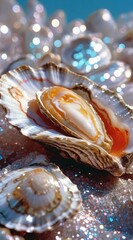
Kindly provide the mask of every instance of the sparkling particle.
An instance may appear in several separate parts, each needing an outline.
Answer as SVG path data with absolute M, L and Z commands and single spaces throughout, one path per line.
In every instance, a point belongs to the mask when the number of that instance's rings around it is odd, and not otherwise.
M 4 60 L 8 59 L 7 58 L 7 54 L 6 53 L 2 53 L 4 54 L 1 54 L 1 58 Z
M 60 23 L 58 19 L 53 19 L 51 23 L 53 27 L 57 28 L 58 27 Z
M 54 46 L 58 48 L 61 47 L 62 44 L 60 40 L 55 40 L 54 42 Z
M 34 37 L 33 40 L 32 40 L 34 45 L 39 45 L 40 43 L 40 39 L 38 37 Z
M 38 24 L 34 24 L 32 28 L 34 32 L 39 32 L 41 28 L 42 27 Z
M 2 25 L 0 28 L 0 30 L 3 34 L 7 34 L 8 32 L 8 27 L 6 25 Z
M 1 153 L 0 154 L 0 160 L 3 160 L 3 157 Z
M 100 229 L 104 229 L 104 225 L 100 225 L 99 227 Z
M 0 134 L 4 133 L 3 132 L 3 128 L 1 126 L 0 128 Z
M 114 220 L 111 216 L 109 219 L 110 222 L 113 222 Z

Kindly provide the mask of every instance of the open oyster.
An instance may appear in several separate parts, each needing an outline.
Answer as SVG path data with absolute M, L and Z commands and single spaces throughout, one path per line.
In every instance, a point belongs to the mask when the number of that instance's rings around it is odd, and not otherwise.
M 0 87 L 1 97 L 0 102 L 7 110 L 7 114 L 6 116 L 10 123 L 20 128 L 23 134 L 29 137 L 46 143 L 57 148 L 63 156 L 70 157 L 74 159 L 90 165 L 98 169 L 106 170 L 115 175 L 119 176 L 125 173 L 132 173 L 133 145 L 132 143 L 133 129 L 133 112 L 124 102 L 121 97 L 108 90 L 103 89 L 91 81 L 86 77 L 76 74 L 65 68 L 61 68 L 49 63 L 38 69 L 34 69 L 30 67 L 24 66 L 11 71 L 1 77 Z M 79 138 L 76 131 L 76 137 L 69 135 L 70 132 L 65 133 L 58 125 L 56 127 L 40 110 L 36 98 L 36 94 L 37 92 L 39 102 L 43 95 L 43 88 L 48 88 L 55 85 L 59 85 L 63 87 L 71 89 L 79 94 L 85 99 L 87 100 L 90 107 L 97 118 L 96 123 L 100 126 L 104 125 L 102 133 L 107 132 L 108 137 L 104 138 L 110 140 L 104 141 L 109 143 L 109 147 L 105 144 L 99 144 L 99 141 L 93 142 L 83 137 Z M 86 125 L 86 117 L 79 126 L 80 130 Z M 74 120 L 79 120 L 78 118 Z
M 1 174 L 0 179 L 0 223 L 4 225 L 9 228 L 14 229 L 18 231 L 35 232 L 39 232 L 40 233 L 44 231 L 52 228 L 54 224 L 71 216 L 75 215 L 81 205 L 81 197 L 79 192 L 77 188 L 61 171 L 56 165 L 48 163 L 44 159 L 43 165 L 37 166 L 36 165 L 24 167 L 25 168 L 13 170 L 11 168 L 7 171 L 3 170 L 3 174 Z

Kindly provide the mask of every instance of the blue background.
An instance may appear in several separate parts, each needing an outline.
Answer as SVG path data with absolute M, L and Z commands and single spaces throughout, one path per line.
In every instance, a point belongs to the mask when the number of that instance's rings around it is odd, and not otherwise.
M 88 0 L 40 0 L 40 2 L 44 5 L 47 12 L 49 16 L 57 10 L 60 9 L 64 10 L 66 14 L 68 22 L 69 21 L 80 18 L 82 19 L 86 19 L 88 15 L 95 11 L 99 9 L 106 8 L 111 11 L 111 12 L 115 19 L 117 19 L 120 14 L 125 12 L 129 12 L 133 11 L 133 0 Z M 17 2 L 25 9 L 27 0 L 18 0 Z

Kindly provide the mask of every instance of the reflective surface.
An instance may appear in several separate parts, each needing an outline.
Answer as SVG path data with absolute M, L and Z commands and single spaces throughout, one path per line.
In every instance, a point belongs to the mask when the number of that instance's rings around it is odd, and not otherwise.
M 111 58 L 111 54 L 108 48 L 100 39 L 94 37 L 88 36 L 84 36 L 86 37 L 82 37 L 75 40 L 70 41 L 69 45 L 67 44 L 62 47 L 61 54 L 62 62 L 63 62 L 77 72 L 83 73 L 87 73 L 91 71 L 92 70 L 96 69 L 101 66 L 108 63 L 109 62 Z

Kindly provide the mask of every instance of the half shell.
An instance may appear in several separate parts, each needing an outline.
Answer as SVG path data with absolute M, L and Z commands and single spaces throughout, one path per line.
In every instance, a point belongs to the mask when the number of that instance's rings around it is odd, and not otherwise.
M 45 64 L 42 68 L 34 69 L 30 67 L 24 66 L 10 72 L 2 76 L 0 86 L 1 97 L 0 102 L 7 110 L 7 114 L 6 116 L 10 123 L 18 127 L 24 135 L 51 145 L 59 149 L 60 153 L 66 153 L 66 157 L 70 157 L 74 159 L 90 165 L 98 169 L 103 169 L 108 171 L 115 175 L 119 176 L 127 172 L 131 172 L 130 167 L 132 163 L 133 141 L 133 112 L 124 102 L 121 97 L 111 91 L 103 89 L 91 81 L 86 77 L 76 74 L 65 68 L 60 68 L 53 64 Z M 60 128 L 55 126 L 41 113 L 36 100 L 36 95 L 37 91 L 45 87 L 47 88 L 54 85 L 60 85 L 70 89 L 72 89 L 92 104 L 94 108 L 103 120 L 105 113 L 111 123 L 112 129 L 120 129 L 128 136 L 126 140 L 128 139 L 123 150 L 118 154 L 113 154 L 102 147 L 87 140 L 69 136 L 66 133 L 62 132 Z M 123 138 L 116 136 L 114 139 L 117 146 L 121 145 Z
M 81 205 L 81 199 L 80 194 L 77 188 L 60 170 L 57 166 L 53 164 L 49 164 L 44 162 L 43 166 L 31 166 L 20 169 L 12 170 L 2 174 L 0 178 L 0 223 L 4 225 L 9 228 L 19 231 L 33 232 L 33 231 L 41 233 L 46 230 L 51 229 L 54 224 L 69 217 L 74 215 L 78 210 Z

